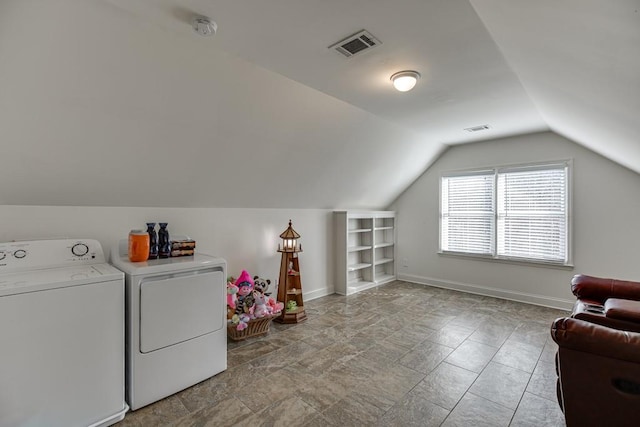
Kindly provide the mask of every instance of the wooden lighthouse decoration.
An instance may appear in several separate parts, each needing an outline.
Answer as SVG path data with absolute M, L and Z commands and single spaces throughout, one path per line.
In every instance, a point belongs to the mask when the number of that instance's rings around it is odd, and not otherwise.
M 282 253 L 280 272 L 279 277 L 277 301 L 284 303 L 284 309 L 279 317 L 273 320 L 278 322 L 288 324 L 301 322 L 307 319 L 303 303 L 302 290 L 298 253 L 302 252 L 302 246 L 297 243 L 297 239 L 301 237 L 292 227 L 292 223 L 290 219 L 288 227 L 279 237 L 283 239 L 282 246 L 278 245 L 278 252 Z

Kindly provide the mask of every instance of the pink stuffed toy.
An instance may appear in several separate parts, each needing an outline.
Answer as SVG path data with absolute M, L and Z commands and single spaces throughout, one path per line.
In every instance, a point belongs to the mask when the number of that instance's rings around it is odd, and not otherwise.
M 234 310 L 236 309 L 237 295 L 239 289 L 238 288 L 234 283 L 228 281 L 227 286 L 227 306 Z
M 241 274 L 236 281 L 234 285 L 238 287 L 238 299 L 242 300 L 253 291 L 254 286 L 254 282 L 251 277 L 247 271 L 243 270 Z
M 254 287 L 254 283 L 251 277 L 247 271 L 243 270 L 241 274 L 236 281 L 235 285 L 238 289 L 237 295 L 236 314 L 247 313 L 253 313 L 253 301 L 252 292 Z
M 242 331 L 248 327 L 248 323 L 250 319 L 249 315 L 245 314 L 241 314 L 238 318 L 238 323 L 236 327 L 237 331 Z
M 285 305 L 281 302 L 277 302 L 274 298 L 270 297 L 267 300 L 267 305 L 271 307 L 271 313 L 275 314 L 279 313 L 283 310 L 284 306 Z
M 253 295 L 254 295 L 255 304 L 254 308 L 253 317 L 256 318 L 262 318 L 269 315 L 268 307 L 265 300 L 265 296 L 260 292 L 254 291 Z

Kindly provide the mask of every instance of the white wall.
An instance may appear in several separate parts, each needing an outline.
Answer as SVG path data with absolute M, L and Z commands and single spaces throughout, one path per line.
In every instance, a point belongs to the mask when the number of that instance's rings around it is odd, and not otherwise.
M 300 235 L 303 252 L 299 255 L 304 297 L 309 299 L 333 293 L 332 211 L 322 210 L 274 209 L 156 208 L 16 206 L 0 206 L 0 241 L 69 237 L 74 238 L 90 238 L 99 240 L 106 252 L 120 239 L 125 239 L 132 228 L 145 228 L 145 222 L 167 221 L 170 234 L 186 234 L 197 241 L 197 251 L 225 258 L 228 264 L 228 274 L 237 277 L 244 268 L 251 274 L 271 279 L 274 284 L 278 277 L 281 256 L 277 251 L 280 233 L 287 228 L 289 219 L 293 220 L 293 227 Z
M 397 210 L 398 235 L 398 268 L 399 278 L 420 283 L 426 283 L 545 305 L 569 308 L 573 299 L 569 287 L 570 278 L 576 273 L 640 281 L 640 269 L 638 243 L 640 239 L 640 176 L 554 133 L 546 132 L 517 137 L 452 147 L 393 203 L 392 209 Z M 438 255 L 439 226 L 439 177 L 446 171 L 488 166 L 525 163 L 573 158 L 573 269 L 564 269 L 489 261 Z
M 187 22 L 180 22 L 185 32 L 173 32 L 104 1 L 64 0 L 1 0 L 0 5 L 0 177 L 0 205 L 129 206 L 326 209 L 336 207 L 376 208 L 388 204 L 423 172 L 440 151 L 442 145 L 328 95 L 240 59 L 220 49 L 217 38 L 198 37 Z

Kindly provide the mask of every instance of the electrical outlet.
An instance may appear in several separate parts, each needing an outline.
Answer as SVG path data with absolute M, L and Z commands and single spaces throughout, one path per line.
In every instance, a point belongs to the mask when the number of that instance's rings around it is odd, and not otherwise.
M 404 267 L 408 267 L 408 260 L 407 258 L 403 258 L 402 261 L 403 268 Z

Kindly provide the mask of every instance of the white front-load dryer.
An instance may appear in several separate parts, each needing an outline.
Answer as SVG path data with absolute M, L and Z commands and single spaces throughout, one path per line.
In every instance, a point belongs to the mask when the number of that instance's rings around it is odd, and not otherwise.
M 192 256 L 133 262 L 128 261 L 126 241 L 122 241 L 112 249 L 111 263 L 125 273 L 126 319 L 126 397 L 130 407 L 134 410 L 159 400 L 204 380 L 226 369 L 227 365 L 226 314 L 226 260 L 199 253 Z

